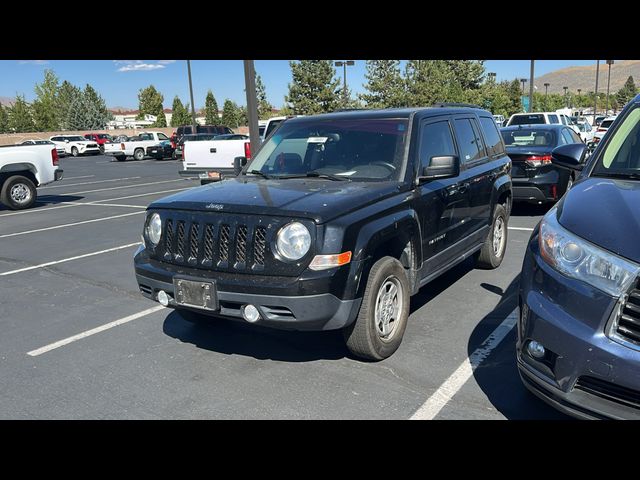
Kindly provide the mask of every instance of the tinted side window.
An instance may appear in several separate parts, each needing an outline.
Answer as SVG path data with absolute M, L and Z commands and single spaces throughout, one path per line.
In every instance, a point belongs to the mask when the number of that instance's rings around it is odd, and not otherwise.
M 420 158 L 422 167 L 428 167 L 431 157 L 438 156 L 456 155 L 456 152 L 450 127 L 447 120 L 437 122 L 428 124 L 423 126 L 421 134 L 420 149 Z
M 495 122 L 488 117 L 484 117 L 480 116 L 480 121 L 485 137 L 487 144 L 488 155 L 493 156 L 502 154 L 504 150 L 502 139 L 497 129 Z
M 548 115 L 549 123 L 554 124 L 559 124 L 558 116 L 556 115 Z
M 456 119 L 455 124 L 456 134 L 460 151 L 461 162 L 464 163 L 472 162 L 482 157 L 481 156 L 482 144 L 478 142 L 479 139 L 477 138 L 472 126 L 470 119 Z

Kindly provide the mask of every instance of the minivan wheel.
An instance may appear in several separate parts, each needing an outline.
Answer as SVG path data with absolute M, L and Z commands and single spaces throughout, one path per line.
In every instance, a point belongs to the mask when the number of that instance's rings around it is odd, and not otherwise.
M 501 265 L 506 250 L 508 226 L 508 219 L 504 205 L 497 204 L 494 209 L 493 219 L 489 234 L 482 248 L 477 256 L 476 265 L 478 268 L 489 269 L 494 269 Z
M 26 177 L 17 175 L 9 178 L 5 181 L 0 192 L 0 201 L 12 210 L 19 210 L 29 208 L 35 203 L 37 196 L 37 191 L 33 182 Z
M 401 343 L 407 323 L 409 312 L 409 284 L 405 270 L 401 263 L 393 257 L 383 257 L 374 264 L 368 277 L 359 313 L 355 321 L 343 330 L 346 344 L 351 353 L 358 357 L 369 360 L 381 360 L 390 356 L 398 349 Z

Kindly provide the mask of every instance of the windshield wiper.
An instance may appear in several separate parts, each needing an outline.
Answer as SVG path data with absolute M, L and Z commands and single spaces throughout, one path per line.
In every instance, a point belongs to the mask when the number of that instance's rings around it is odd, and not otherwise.
M 305 178 L 324 178 L 329 179 L 335 181 L 351 181 L 349 178 L 342 176 L 314 171 L 310 171 L 305 174 L 301 174 L 278 176 L 278 179 L 282 179 Z
M 603 177 L 619 178 L 636 180 L 640 180 L 640 172 L 637 173 L 633 172 L 605 172 L 601 171 L 592 174 L 592 176 Z
M 266 179 L 269 179 L 273 178 L 269 175 L 262 172 L 258 170 L 251 170 L 249 171 L 244 173 L 244 175 L 251 174 L 253 174 L 261 176 Z

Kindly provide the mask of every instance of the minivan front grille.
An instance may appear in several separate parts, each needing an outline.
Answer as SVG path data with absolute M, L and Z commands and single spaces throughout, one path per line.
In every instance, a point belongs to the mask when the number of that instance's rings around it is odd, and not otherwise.
M 626 302 L 622 308 L 615 328 L 617 335 L 639 346 L 640 346 L 640 278 L 629 294 Z
M 245 221 L 227 221 L 223 223 L 208 219 L 202 222 L 189 219 L 179 218 L 164 218 L 163 223 L 163 233 L 161 243 L 158 248 L 158 258 L 167 263 L 202 268 L 210 268 L 216 270 L 264 270 L 265 266 L 268 247 L 267 228 L 262 226 L 252 226 L 250 218 Z

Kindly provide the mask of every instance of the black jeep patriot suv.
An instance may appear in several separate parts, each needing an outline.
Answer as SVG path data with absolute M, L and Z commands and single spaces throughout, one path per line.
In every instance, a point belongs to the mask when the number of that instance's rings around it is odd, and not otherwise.
M 411 294 L 472 254 L 481 268 L 498 268 L 504 256 L 511 199 L 510 162 L 491 113 L 477 108 L 443 105 L 430 108 L 349 111 L 290 119 L 278 128 L 238 177 L 176 194 L 154 202 L 148 208 L 143 234 L 144 244 L 135 254 L 135 271 L 141 294 L 179 311 L 189 321 L 200 321 L 212 316 L 241 319 L 261 325 L 294 330 L 343 330 L 347 346 L 357 357 L 378 360 L 388 357 L 400 346 L 407 322 Z

